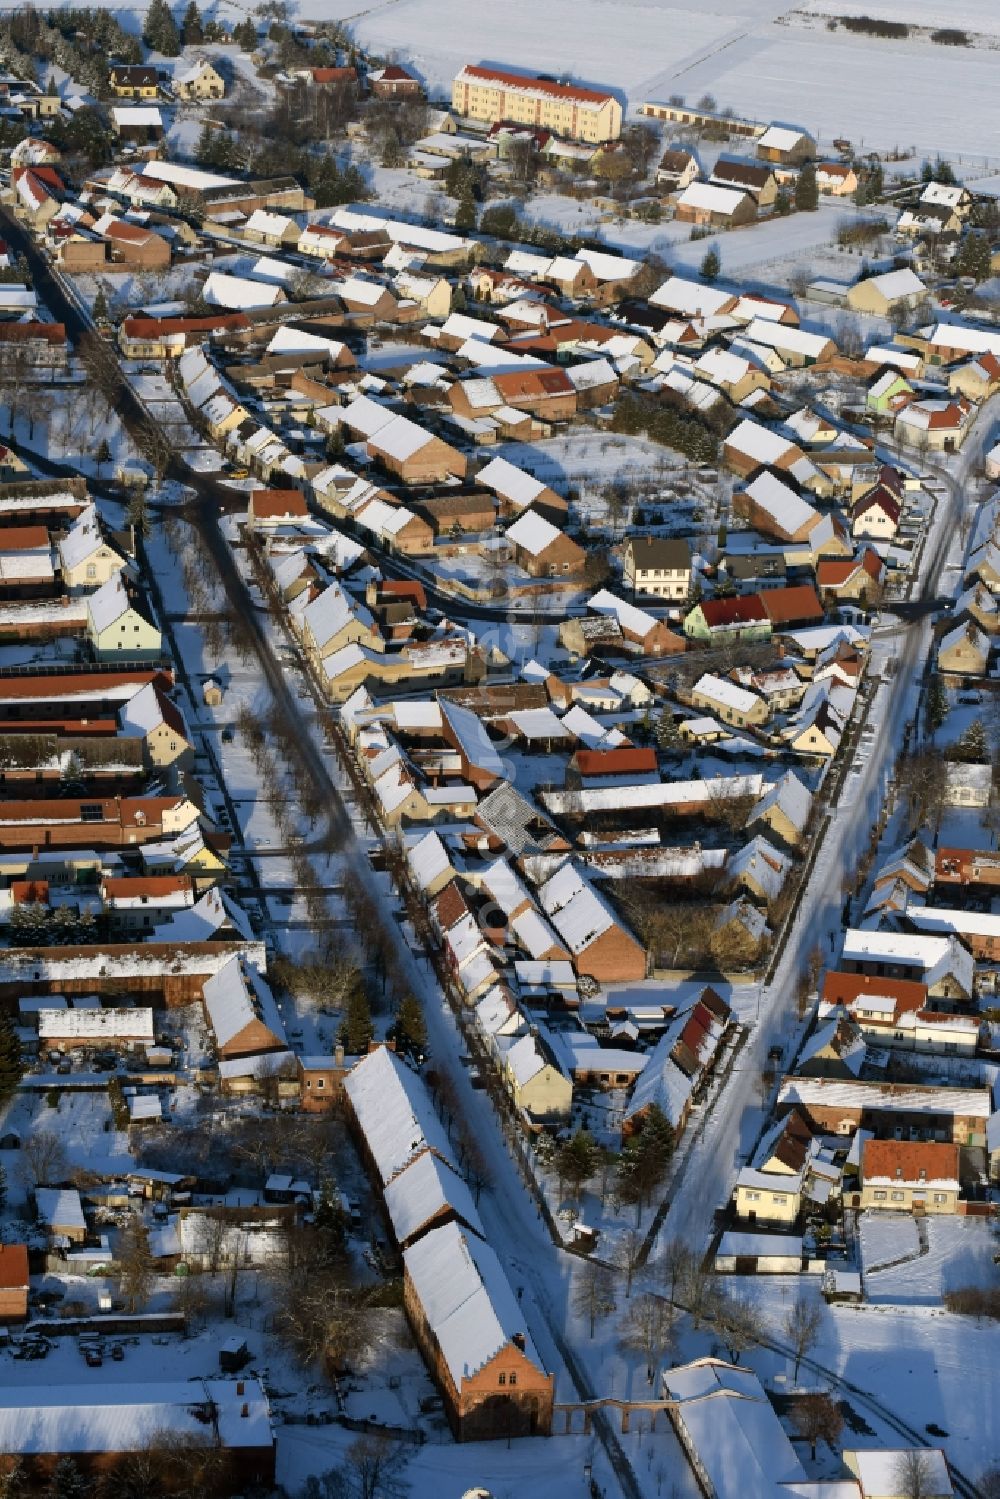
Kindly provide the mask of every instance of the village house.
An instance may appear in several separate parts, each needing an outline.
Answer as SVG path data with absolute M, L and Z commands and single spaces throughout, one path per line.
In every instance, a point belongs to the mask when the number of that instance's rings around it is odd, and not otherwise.
M 778 189 L 777 177 L 769 165 L 723 156 L 718 160 L 709 180 L 712 184 L 750 194 L 761 209 L 770 209 L 774 204 Z
M 865 606 L 876 597 L 883 579 L 884 567 L 877 553 L 870 547 L 864 550 L 859 558 L 844 561 L 826 559 L 819 562 L 816 569 L 816 585 L 822 598 L 832 604 L 840 601 L 860 603 Z
M 860 1128 L 871 1131 L 880 1140 L 934 1141 L 964 1145 L 984 1144 L 987 1124 L 993 1110 L 989 1087 L 943 1087 L 906 1083 L 894 1084 L 859 1080 L 848 1082 L 838 1079 L 785 1077 L 779 1092 L 777 1106 L 779 1117 L 796 1108 L 816 1131 L 849 1136 Z
M 730 725 L 741 728 L 763 725 L 771 716 L 767 702 L 755 693 L 738 686 L 726 679 L 712 674 L 703 674 L 691 689 L 691 701 L 694 706 L 717 716 Z
M 220 100 L 225 97 L 226 87 L 225 80 L 221 72 L 205 57 L 200 57 L 190 64 L 175 72 L 172 81 L 172 85 L 177 97 L 184 101 Z
M 542 1124 L 568 1119 L 572 1107 L 573 1086 L 552 1049 L 541 1036 L 529 1033 L 516 1039 L 500 1053 L 506 1082 L 516 1108 L 526 1114 L 532 1121 Z
M 28 1254 L 26 1245 L 18 1243 L 0 1244 L 0 1324 L 6 1325 L 26 1319 L 28 1312 L 29 1278 Z
M 582 547 L 535 510 L 524 511 L 506 531 L 505 539 L 513 547 L 515 562 L 533 577 L 554 577 L 582 572 L 586 562 L 586 552 Z
M 138 661 L 159 659 L 163 652 L 160 631 L 134 607 L 120 570 L 116 570 L 86 599 L 87 617 L 86 630 L 96 661 L 130 660 Z
M 622 126 L 622 108 L 616 97 L 608 93 L 486 67 L 465 65 L 455 78 L 452 88 L 452 108 L 459 116 L 489 122 L 510 121 L 548 130 L 565 139 L 598 144 L 619 139 Z
M 255 531 L 279 527 L 293 526 L 308 519 L 309 509 L 304 495 L 297 489 L 257 489 L 251 491 L 248 506 L 248 528 Z
M 682 191 L 700 176 L 699 164 L 693 152 L 683 148 L 671 147 L 665 151 L 658 166 L 656 176 L 658 185 L 669 192 Z
M 164 124 L 158 107 L 154 105 L 135 105 L 119 106 L 112 106 L 111 115 L 112 128 L 116 137 L 125 144 L 143 146 L 156 143 L 162 140 L 164 133 Z
M 980 403 L 986 400 L 1000 389 L 1000 357 L 990 352 L 985 352 L 973 360 L 949 372 L 948 387 L 950 393 L 963 397 L 970 401 Z
M 927 290 L 920 278 L 911 269 L 903 268 L 867 278 L 857 282 L 847 292 L 846 303 L 852 310 L 886 317 L 897 308 L 912 309 L 927 295 Z
M 865 1039 L 874 1045 L 931 1053 L 974 1054 L 979 1040 L 979 1018 L 951 1009 L 938 1009 L 928 997 L 927 986 L 920 981 L 832 971 L 825 976 L 822 991 L 823 1007 L 838 1007 L 849 1014 Z
M 917 1215 L 956 1213 L 960 1189 L 958 1144 L 941 1142 L 867 1139 L 862 1147 L 860 1177 L 860 1202 L 856 1193 L 852 1204 L 863 1209 L 905 1212 Z
M 826 161 L 816 164 L 816 178 L 819 191 L 822 195 L 840 197 L 853 197 L 858 187 L 858 178 L 850 163 Z
M 860 496 L 851 507 L 851 531 L 854 539 L 870 539 L 877 542 L 890 543 L 897 533 L 902 512 L 902 498 L 886 484 L 880 482 Z
M 452 1223 L 434 1229 L 404 1252 L 403 1302 L 418 1344 L 443 1393 L 446 1411 L 457 1440 L 481 1440 L 549 1433 L 552 1419 L 553 1376 L 546 1374 L 505 1273 L 494 1251 L 476 1235 Z
M 913 387 L 902 373 L 891 366 L 885 366 L 869 386 L 866 396 L 866 408 L 879 415 L 892 415 L 915 396 Z
M 750 193 L 736 189 L 695 181 L 687 186 L 677 199 L 675 207 L 675 220 L 699 226 L 724 229 L 735 228 L 755 221 L 757 214 L 756 201 Z
M 739 641 L 749 643 L 770 639 L 772 627 L 762 596 L 748 595 L 743 597 L 714 598 L 697 603 L 686 616 L 683 623 L 684 634 L 691 640 L 727 644 Z
M 156 100 L 159 89 L 159 81 L 156 67 L 144 65 L 115 65 L 110 69 L 109 84 L 111 91 L 116 98 Z
M 375 99 L 395 101 L 419 100 L 424 97 L 423 87 L 419 81 L 401 65 L 393 63 L 368 72 L 367 79 L 369 90 Z
M 922 398 L 910 402 L 899 411 L 895 418 L 894 431 L 898 440 L 916 448 L 932 452 L 953 452 L 960 448 L 971 426 L 977 408 L 962 395 L 949 400 L 934 398 Z
M 685 601 L 690 590 L 691 566 L 690 548 L 687 540 L 647 536 L 628 539 L 625 546 L 624 561 L 624 580 L 634 593 L 653 596 L 679 602 Z
M 264 977 L 252 963 L 235 954 L 206 980 L 203 989 L 205 1016 L 214 1036 L 220 1059 L 226 1060 L 286 1051 L 288 1043 L 278 1008 L 272 992 Z
M 756 156 L 761 161 L 796 166 L 813 159 L 816 152 L 816 143 L 805 131 L 773 124 L 756 140 Z
M 991 645 L 990 637 L 971 618 L 958 625 L 941 639 L 937 649 L 937 664 L 940 672 L 956 676 L 985 676 L 988 668 Z

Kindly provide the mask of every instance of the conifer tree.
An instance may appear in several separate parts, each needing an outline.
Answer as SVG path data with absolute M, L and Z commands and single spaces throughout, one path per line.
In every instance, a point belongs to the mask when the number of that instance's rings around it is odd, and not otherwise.
M 9 1015 L 2 1015 L 0 1019 L 0 1103 L 4 1102 L 14 1094 L 24 1074 L 24 1065 L 21 1044 Z
M 721 263 L 719 253 L 716 247 L 712 246 L 706 253 L 700 265 L 700 276 L 708 282 L 714 282 L 719 276 L 721 269 Z

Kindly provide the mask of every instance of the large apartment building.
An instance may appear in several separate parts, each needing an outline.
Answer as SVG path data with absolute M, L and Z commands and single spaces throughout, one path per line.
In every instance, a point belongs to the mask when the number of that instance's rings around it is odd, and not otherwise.
M 453 82 L 452 108 L 463 117 L 494 123 L 501 121 L 514 122 L 548 130 L 563 138 L 597 144 L 618 139 L 622 129 L 622 110 L 619 101 L 610 93 L 561 84 L 547 79 L 515 74 L 491 68 L 465 65 Z

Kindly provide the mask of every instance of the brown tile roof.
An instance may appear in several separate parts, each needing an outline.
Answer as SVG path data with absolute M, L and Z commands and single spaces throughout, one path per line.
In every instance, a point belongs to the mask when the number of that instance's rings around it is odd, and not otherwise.
M 774 625 L 795 624 L 822 619 L 824 615 L 823 607 L 814 586 L 809 583 L 765 590 L 761 597 L 767 615 Z
M 251 504 L 254 518 L 264 519 L 289 515 L 304 517 L 308 514 L 308 506 L 302 493 L 296 489 L 262 489 L 253 491 L 251 495 Z
M 29 1284 L 28 1255 L 26 1245 L 9 1243 L 0 1245 L 0 1290 L 15 1290 L 26 1289 Z
M 0 531 L 0 551 L 7 552 L 45 548 L 49 543 L 49 533 L 44 525 L 7 526 Z

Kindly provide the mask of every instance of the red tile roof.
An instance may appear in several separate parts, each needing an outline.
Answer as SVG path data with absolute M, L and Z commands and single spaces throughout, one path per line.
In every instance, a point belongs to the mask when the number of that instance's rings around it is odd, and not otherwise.
M 823 1002 L 830 1004 L 841 1004 L 849 1008 L 857 1001 L 868 995 L 892 999 L 896 1005 L 897 1013 L 920 1010 L 927 1001 L 927 985 L 911 980 L 893 979 L 866 974 L 832 971 L 825 976 L 822 991 Z
M 657 768 L 656 752 L 650 748 L 634 748 L 624 747 L 608 750 L 578 750 L 575 757 L 577 768 L 582 776 L 610 775 L 655 772 Z
M 44 323 L 35 321 L 20 323 L 0 323 L 0 343 L 45 341 L 54 347 L 65 345 L 66 341 L 65 325 L 61 323 Z
M 908 1184 L 914 1184 L 922 1181 L 959 1181 L 959 1144 L 921 1141 L 867 1140 L 864 1145 L 862 1159 L 862 1180 L 899 1180 Z
M 554 81 L 529 75 L 521 75 L 495 69 L 470 65 L 466 65 L 459 76 L 459 82 L 465 77 L 506 88 L 527 89 L 544 93 L 552 97 L 576 102 L 601 104 L 613 97 L 610 93 L 560 84 Z
M 759 595 L 753 594 L 742 597 L 720 598 L 703 601 L 700 606 L 703 617 L 709 627 L 714 629 L 759 622 L 768 622 L 769 616 Z

